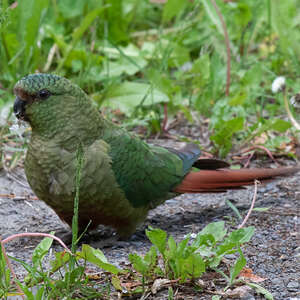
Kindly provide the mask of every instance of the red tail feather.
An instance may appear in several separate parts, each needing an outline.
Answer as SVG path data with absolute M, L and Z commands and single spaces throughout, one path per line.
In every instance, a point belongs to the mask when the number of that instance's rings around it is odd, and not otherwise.
M 269 180 L 279 176 L 287 176 L 295 173 L 299 171 L 300 167 L 294 167 L 292 168 L 264 169 L 251 169 L 231 170 L 227 169 L 211 170 L 203 170 L 196 172 L 191 172 L 187 174 L 183 180 L 174 190 L 175 192 L 180 193 L 194 193 L 217 192 L 221 192 L 225 191 L 229 189 L 235 189 L 246 185 L 250 185 L 254 184 L 255 179 L 262 181 Z

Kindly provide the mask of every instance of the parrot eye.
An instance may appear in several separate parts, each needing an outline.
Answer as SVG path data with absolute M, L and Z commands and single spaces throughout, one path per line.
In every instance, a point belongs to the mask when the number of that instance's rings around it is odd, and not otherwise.
M 51 94 L 48 90 L 44 89 L 42 91 L 41 89 L 38 93 L 38 97 L 43 100 L 47 99 Z

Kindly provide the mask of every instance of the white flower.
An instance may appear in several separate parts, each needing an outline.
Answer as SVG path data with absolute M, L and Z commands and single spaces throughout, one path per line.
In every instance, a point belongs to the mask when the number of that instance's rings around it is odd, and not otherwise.
M 191 238 L 194 239 L 198 236 L 197 235 L 196 233 L 191 233 Z
M 285 77 L 281 76 L 278 77 L 274 80 L 272 84 L 272 88 L 271 88 L 273 93 L 276 93 L 280 91 L 284 88 L 285 84 Z
M 197 236 L 197 234 L 195 233 L 190 233 L 192 234 L 188 234 L 184 235 L 184 238 L 187 238 L 189 235 L 191 239 L 195 239 Z

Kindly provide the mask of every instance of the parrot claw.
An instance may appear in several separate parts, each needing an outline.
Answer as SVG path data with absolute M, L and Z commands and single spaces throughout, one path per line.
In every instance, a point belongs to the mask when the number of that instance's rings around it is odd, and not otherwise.
M 106 248 L 110 248 L 114 249 L 119 248 L 124 248 L 128 247 L 130 243 L 128 241 L 124 241 L 120 240 L 118 236 L 116 235 L 109 238 L 93 242 L 91 245 L 96 248 L 102 248 L 100 249 Z
M 66 245 L 71 245 L 72 241 L 72 233 L 71 231 L 60 229 L 62 230 L 59 230 L 55 232 L 55 236 L 62 240 Z M 56 244 L 60 244 L 58 242 L 54 240 L 55 245 Z

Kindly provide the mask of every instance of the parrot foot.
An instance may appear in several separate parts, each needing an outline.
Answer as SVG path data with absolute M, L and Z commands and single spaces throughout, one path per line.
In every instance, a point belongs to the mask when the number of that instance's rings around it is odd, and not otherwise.
M 105 238 L 102 237 L 98 238 L 98 240 L 91 243 L 92 247 L 103 248 L 110 248 L 114 249 L 119 248 L 128 248 L 133 242 L 146 240 L 146 236 L 144 231 L 139 230 L 129 236 L 120 235 L 119 233 L 115 234 L 116 233 L 112 233 L 109 237 Z
M 58 230 L 55 232 L 55 236 L 62 240 L 66 245 L 71 245 L 72 243 L 72 232 L 71 230 L 67 230 L 61 229 L 62 230 Z M 89 239 L 89 235 L 88 233 L 84 233 L 84 235 L 80 238 L 79 243 L 80 244 L 85 241 Z M 81 235 L 80 231 L 78 234 L 78 237 L 82 236 Z M 57 240 L 56 242 L 55 240 L 54 242 L 58 244 Z
M 63 241 L 66 245 L 70 245 L 72 242 L 72 232 L 69 230 L 63 229 L 59 229 L 61 230 L 56 230 L 54 235 Z M 58 242 L 54 240 L 55 245 L 56 244 L 60 244 Z
M 127 241 L 120 240 L 118 236 L 116 235 L 105 239 L 93 242 L 92 243 L 91 245 L 96 248 L 114 248 L 112 249 L 119 248 L 125 248 L 129 246 L 129 242 Z

